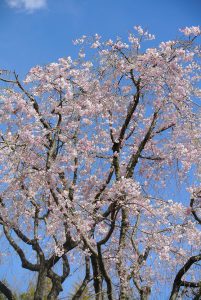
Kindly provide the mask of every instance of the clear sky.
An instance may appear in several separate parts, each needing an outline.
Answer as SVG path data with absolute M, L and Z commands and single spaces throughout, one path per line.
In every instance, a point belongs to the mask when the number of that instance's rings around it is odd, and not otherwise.
M 84 34 L 89 35 L 97 33 L 106 38 L 117 35 L 126 37 L 128 31 L 132 29 L 134 25 L 141 25 L 147 28 L 151 33 L 155 34 L 158 40 L 162 40 L 173 39 L 178 33 L 178 28 L 193 25 L 199 25 L 201 22 L 201 0 L 113 0 L 0 0 L 0 68 L 11 69 L 22 75 L 26 73 L 32 66 L 39 64 L 46 64 L 64 56 L 74 56 L 76 49 L 72 44 L 72 40 L 77 38 Z
M 14 70 L 23 77 L 33 65 L 43 65 L 56 60 L 61 57 L 68 56 L 75 57 L 76 49 L 72 44 L 72 40 L 77 38 L 84 34 L 91 35 L 98 33 L 106 38 L 118 36 L 126 37 L 128 32 L 132 29 L 134 25 L 141 25 L 149 30 L 151 33 L 155 34 L 158 41 L 173 39 L 178 33 L 178 28 L 195 25 L 201 25 L 201 0 L 93 0 L 0 0 L 0 69 L 7 69 Z M 16 264 L 20 263 L 15 261 L 14 264 L 9 263 L 10 279 L 15 275 L 16 285 L 22 280 L 21 274 L 15 274 Z M 0 278 L 7 274 L 8 269 L 1 266 L 0 273 Z

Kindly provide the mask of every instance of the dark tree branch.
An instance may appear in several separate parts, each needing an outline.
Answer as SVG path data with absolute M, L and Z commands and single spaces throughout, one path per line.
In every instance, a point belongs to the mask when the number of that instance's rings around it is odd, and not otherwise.
M 189 287 L 196 288 L 201 287 L 201 281 L 197 282 L 191 282 L 185 281 L 181 281 L 181 286 Z
M 73 297 L 72 296 L 72 300 L 79 300 L 81 297 L 86 287 L 90 280 L 90 259 L 89 257 L 85 257 L 85 266 L 86 264 L 85 271 L 85 276 L 80 286 Z
M 107 242 L 110 238 L 115 228 L 115 222 L 117 214 L 117 211 L 115 215 L 113 215 L 113 219 L 111 220 L 111 224 L 109 229 L 105 237 L 96 244 L 99 246 L 100 246 L 107 243 Z
M 134 153 L 131 157 L 127 167 L 126 178 L 131 178 L 133 175 L 134 169 L 143 150 L 147 142 L 150 140 L 152 132 L 155 126 L 156 121 L 158 114 L 158 112 L 155 112 L 153 116 L 151 124 L 144 138 L 141 142 L 136 153 Z
M 139 158 L 150 160 L 156 161 L 160 161 L 164 160 L 164 158 L 151 156 L 147 156 L 139 155 Z
M 96 296 L 96 300 L 102 300 L 103 298 L 102 284 L 103 278 L 100 269 L 97 257 L 93 254 L 89 257 L 91 258 L 91 262 L 93 271 L 93 284 Z
M 194 203 L 195 199 L 193 198 L 191 198 L 190 202 L 190 206 L 192 210 L 191 211 L 196 221 L 201 225 L 201 218 L 199 218 L 196 212 L 196 210 L 195 212 L 193 205 L 194 207 Z
M 112 285 L 111 279 L 105 267 L 104 262 L 102 255 L 102 252 L 101 245 L 97 245 L 98 251 L 98 258 L 99 266 L 101 273 L 105 280 L 107 285 L 107 294 L 108 300 L 113 300 L 113 296 Z
M 5 294 L 5 297 L 9 300 L 14 300 L 15 298 L 11 290 L 1 281 L 0 282 L 0 291 L 4 296 Z
M 18 255 L 20 258 L 22 263 L 22 267 L 32 271 L 39 271 L 40 267 L 38 264 L 33 264 L 29 262 L 26 258 L 24 253 L 20 247 L 17 244 L 11 236 L 7 227 L 4 225 L 3 227 L 5 235 L 8 241 L 12 247 Z
M 70 267 L 68 259 L 66 254 L 65 253 L 62 257 L 63 265 L 63 273 L 61 277 L 61 282 L 63 283 L 65 279 L 69 276 L 70 272 Z
M 200 255 L 190 257 L 189 259 L 184 265 L 178 272 L 176 276 L 174 281 L 172 291 L 169 300 L 176 300 L 181 286 L 183 285 L 181 284 L 186 282 L 181 280 L 184 274 L 188 271 L 193 264 L 201 260 L 201 254 L 198 254 Z
M 94 203 L 98 201 L 96 200 L 99 200 L 99 198 L 106 188 L 107 186 L 110 182 L 112 178 L 114 172 L 114 168 L 112 168 L 108 175 L 108 176 L 105 182 L 102 186 L 97 194 L 96 194 Z
M 25 236 L 22 232 L 22 231 L 17 228 L 12 228 L 19 238 L 25 243 L 32 246 L 32 249 L 36 251 L 40 258 L 41 259 L 44 261 L 45 260 L 43 251 L 42 250 L 36 238 L 35 238 L 31 240 Z
M 128 112 L 125 120 L 122 126 L 119 136 L 119 141 L 121 147 L 121 143 L 124 138 L 125 134 L 126 131 L 133 115 L 133 114 L 135 111 L 139 102 L 140 97 L 140 93 L 139 82 L 137 86 L 137 91 L 135 95 L 133 97 L 133 102 L 129 109 L 128 108 Z
M 68 240 L 63 244 L 63 248 L 65 252 L 66 253 L 74 248 L 78 245 L 78 242 L 75 242 L 70 239 L 66 239 Z M 58 256 L 54 253 L 47 261 L 46 259 L 46 264 L 48 268 L 48 269 L 53 267 L 61 258 L 62 257 Z
M 175 126 L 176 124 L 175 123 L 171 123 L 170 125 L 162 127 L 162 128 L 156 131 L 157 134 L 161 133 Z
M 49 269 L 47 271 L 47 276 L 51 279 L 52 283 L 52 287 L 48 295 L 47 300 L 53 300 L 57 299 L 58 296 L 61 291 L 63 290 L 62 285 L 62 284 L 68 276 L 70 272 L 70 268 L 67 256 L 65 254 L 62 256 L 63 266 L 63 274 L 61 275 L 56 274 L 53 270 Z

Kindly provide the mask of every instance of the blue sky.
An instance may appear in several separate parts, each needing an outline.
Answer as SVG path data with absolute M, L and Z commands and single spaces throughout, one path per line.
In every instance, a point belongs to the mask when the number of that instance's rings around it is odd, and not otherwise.
M 77 49 L 72 44 L 72 40 L 84 34 L 91 35 L 97 32 L 106 38 L 117 35 L 126 37 L 128 31 L 132 29 L 134 25 L 141 25 L 149 29 L 150 32 L 155 34 L 158 40 L 166 40 L 174 38 L 178 33 L 178 28 L 191 25 L 199 25 L 201 18 L 201 0 L 170 0 L 166 1 L 162 0 L 102 0 L 0 0 L 0 68 L 15 70 L 19 74 L 23 75 L 33 66 L 38 64 L 42 65 L 56 60 L 60 57 L 67 56 L 75 56 Z
M 126 37 L 128 32 L 132 29 L 134 25 L 141 25 L 146 28 L 152 33 L 156 35 L 157 41 L 167 40 L 172 39 L 178 35 L 178 28 L 194 25 L 201 25 L 201 0 L 109 0 L 4 0 L 0 0 L 0 69 L 5 69 L 14 70 L 23 77 L 33 65 L 43 65 L 56 60 L 61 57 L 68 56 L 76 57 L 77 48 L 72 45 L 72 41 L 84 34 L 91 35 L 98 33 L 106 38 L 118 36 Z M 24 272 L 15 274 L 16 265 L 19 261 L 9 262 L 10 281 L 14 277 L 16 288 L 22 280 Z M 0 278 L 4 277 L 8 269 L 1 266 L 0 273 Z

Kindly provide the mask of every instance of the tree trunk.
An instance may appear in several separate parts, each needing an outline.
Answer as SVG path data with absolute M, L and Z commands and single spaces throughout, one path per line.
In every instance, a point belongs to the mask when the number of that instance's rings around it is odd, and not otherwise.
M 41 267 L 41 271 L 40 269 L 38 276 L 36 289 L 34 295 L 34 300 L 44 300 L 44 295 L 46 284 L 47 271 L 45 267 Z
M 178 295 L 179 291 L 174 291 L 171 295 L 170 300 L 176 300 Z
M 128 214 L 127 209 L 122 208 L 122 216 L 121 227 L 119 245 L 119 251 L 123 251 L 125 249 L 126 245 L 126 236 L 129 224 L 128 218 Z M 119 257 L 118 267 L 118 271 L 120 282 L 120 295 L 119 300 L 128 300 L 129 298 L 128 294 L 128 290 L 125 284 L 124 279 L 125 281 L 124 275 L 122 275 L 123 271 L 124 271 L 123 258 Z
M 171 300 L 176 300 L 179 293 L 180 288 L 180 284 L 178 284 L 174 283 L 170 298 L 168 299 Z
M 92 267 L 93 271 L 94 279 L 93 283 L 95 292 L 95 299 L 98 300 L 104 300 L 102 289 L 102 276 L 99 267 L 98 260 L 92 253 L 91 257 Z
M 52 287 L 50 292 L 47 297 L 47 300 L 54 300 L 58 299 L 59 294 L 62 290 L 63 291 L 62 285 L 60 281 L 60 280 L 55 278 L 52 282 Z
M 129 297 L 127 295 L 126 289 L 124 290 L 122 289 L 120 293 L 120 295 L 119 300 L 129 300 Z

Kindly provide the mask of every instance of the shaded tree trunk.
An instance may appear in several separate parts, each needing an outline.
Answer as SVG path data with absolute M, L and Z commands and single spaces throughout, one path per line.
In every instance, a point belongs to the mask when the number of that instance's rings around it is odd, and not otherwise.
M 44 294 L 46 283 L 47 271 L 45 267 L 43 265 L 40 270 L 38 276 L 36 289 L 34 295 L 34 300 L 43 300 L 44 298 Z
M 104 300 L 103 296 L 102 287 L 102 276 L 100 271 L 97 257 L 94 257 L 96 256 L 92 254 L 91 256 L 92 270 L 93 268 L 94 281 L 93 283 L 96 296 L 95 297 L 96 300 Z
M 9 300 L 13 300 L 15 299 L 10 289 L 1 281 L 0 282 L 0 292 Z
M 50 292 L 47 297 L 47 300 L 54 300 L 58 299 L 59 294 L 62 290 L 63 292 L 63 290 L 60 280 L 55 279 L 52 285 L 51 291 Z
M 122 209 L 122 216 L 121 227 L 119 245 L 119 249 L 120 251 L 124 249 L 126 245 L 126 235 L 128 228 L 129 223 L 128 220 L 128 214 L 126 209 Z M 126 286 L 125 285 L 124 278 L 122 278 L 122 272 L 124 267 L 123 265 L 122 258 L 119 258 L 118 269 L 119 276 L 120 280 L 120 293 L 119 300 L 129 300 L 128 291 Z

